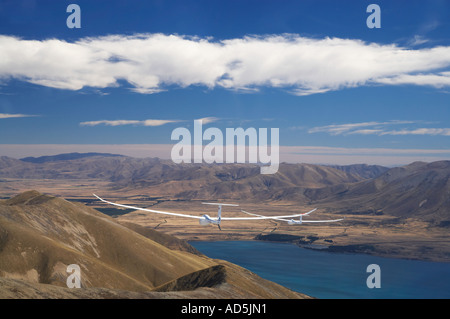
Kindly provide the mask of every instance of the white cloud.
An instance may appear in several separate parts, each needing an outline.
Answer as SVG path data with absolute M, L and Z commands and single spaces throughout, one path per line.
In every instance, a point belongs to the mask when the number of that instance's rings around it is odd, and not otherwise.
M 416 46 L 424 44 L 430 41 L 428 39 L 421 35 L 414 35 L 414 37 L 409 41 L 409 45 L 414 46 Z
M 394 120 L 395 121 L 377 122 L 374 121 L 370 122 L 340 124 L 336 124 L 312 128 L 308 130 L 308 133 L 327 133 L 331 135 L 354 135 L 358 134 L 363 135 L 429 135 L 433 135 L 450 136 L 450 128 L 403 128 L 395 130 L 389 129 L 387 128 L 389 127 L 407 124 L 416 124 L 419 122 Z
M 141 126 L 160 126 L 171 123 L 186 122 L 182 120 L 172 120 L 150 119 L 145 120 L 107 120 L 87 121 L 79 123 L 82 126 L 96 126 L 100 125 L 111 126 L 136 125 Z M 202 124 L 207 124 L 219 121 L 220 119 L 216 117 L 203 117 L 196 120 L 202 120 Z
M 153 93 L 168 89 L 171 84 L 181 87 L 198 85 L 210 88 L 219 87 L 242 91 L 253 92 L 262 87 L 284 88 L 297 95 L 314 94 L 375 83 L 388 85 L 405 84 L 440 86 L 449 86 L 450 48 L 446 46 L 422 49 L 412 49 L 391 44 L 387 45 L 365 42 L 360 40 L 335 38 L 313 39 L 293 34 L 254 36 L 217 41 L 210 38 L 157 34 L 138 34 L 134 35 L 118 35 L 84 38 L 74 42 L 55 39 L 41 40 L 26 40 L 10 36 L 0 36 L 0 79 L 14 78 L 49 87 L 76 90 L 86 87 L 105 88 L 118 86 L 121 80 L 127 81 L 137 93 Z
M 181 121 L 177 120 L 161 120 L 153 119 L 149 119 L 144 121 L 143 120 L 143 125 L 146 126 L 160 126 L 171 123 L 176 123 Z
M 416 129 L 404 129 L 400 130 L 388 131 L 381 133 L 381 135 L 433 135 L 450 136 L 450 128 L 418 128 Z
M 202 124 L 207 124 L 215 122 L 220 120 L 219 118 L 215 117 L 203 117 L 205 118 L 196 119 L 198 120 L 202 120 Z
M 332 135 L 338 135 L 347 133 L 356 128 L 370 126 L 375 125 L 378 123 L 376 122 L 365 122 L 361 123 L 358 123 L 340 124 L 323 126 L 319 127 L 315 127 L 309 130 L 308 129 L 308 133 L 316 133 L 323 132 L 328 133 Z
M 152 119 L 149 119 L 145 120 L 107 120 L 91 121 L 81 122 L 80 125 L 83 126 L 95 126 L 99 125 L 114 126 L 133 125 L 150 126 L 161 126 L 169 123 L 173 123 L 180 122 L 179 120 L 164 120 Z
M 442 72 L 434 74 L 403 74 L 385 78 L 380 78 L 376 80 L 379 83 L 391 85 L 411 84 L 432 86 L 437 88 L 441 88 L 445 87 L 450 86 L 450 72 Z
M 18 114 L 12 114 L 4 113 L 0 113 L 0 119 L 15 118 L 32 117 L 36 117 L 37 115 Z
M 331 135 L 352 134 L 376 134 L 384 132 L 381 128 L 389 125 L 410 124 L 415 122 L 409 121 L 392 120 L 394 121 L 378 122 L 374 121 L 357 123 L 337 124 L 330 125 L 318 127 L 313 128 L 308 130 L 308 133 L 321 133 L 319 132 L 327 133 Z M 360 129 L 367 127 L 373 127 L 369 129 Z

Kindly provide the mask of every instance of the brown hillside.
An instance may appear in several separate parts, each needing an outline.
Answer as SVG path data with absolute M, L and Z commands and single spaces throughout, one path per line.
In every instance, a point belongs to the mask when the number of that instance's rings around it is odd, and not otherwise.
M 149 289 L 189 273 L 209 266 L 210 264 L 198 258 L 191 258 L 171 250 L 117 223 L 111 218 L 81 204 L 69 202 L 32 191 L 20 195 L 0 205 L 0 225 L 3 235 L 0 263 L 0 269 L 5 277 L 20 278 L 28 278 L 37 282 L 65 286 L 65 281 L 60 279 L 67 277 L 64 266 L 74 263 L 84 267 L 83 285 L 87 287 L 103 287 L 141 291 Z
M 122 156 L 94 156 L 88 157 L 39 163 L 32 163 L 4 157 L 0 161 L 0 178 L 26 179 L 73 180 L 93 179 L 110 183 L 108 191 L 135 192 L 143 190 L 152 196 L 175 197 L 187 199 L 217 198 L 255 200 L 268 199 L 284 200 L 285 195 L 288 200 L 296 199 L 290 194 L 294 193 L 303 200 L 307 199 L 301 194 L 305 189 L 326 187 L 341 184 L 357 182 L 366 179 L 356 173 L 363 170 L 348 171 L 331 167 L 307 164 L 281 164 L 277 173 L 272 175 L 261 175 L 259 166 L 251 164 L 226 164 L 218 165 L 196 164 L 175 164 L 171 161 L 154 158 L 141 159 Z
M 406 166 L 393 168 L 376 178 L 350 185 L 324 199 L 322 202 L 337 207 L 345 207 L 347 211 L 371 210 L 401 218 L 416 218 L 439 225 L 446 225 L 450 223 L 450 160 L 429 163 L 417 162 Z
M 99 297 L 100 291 L 91 289 L 107 289 L 105 296 L 123 295 L 127 299 L 132 293 L 120 293 L 116 290 L 145 293 L 152 291 L 157 287 L 167 286 L 159 297 L 171 297 L 168 287 L 182 291 L 204 289 L 199 295 L 205 298 L 208 291 L 210 298 L 226 293 L 227 297 L 264 297 L 268 296 L 305 297 L 281 286 L 268 282 L 249 272 L 236 270 L 235 266 L 229 264 L 218 267 L 221 263 L 201 255 L 189 253 L 190 245 L 171 238 L 167 235 L 159 236 L 153 231 L 146 231 L 138 226 L 134 226 L 141 234 L 117 222 L 113 219 L 81 204 L 69 202 L 63 199 L 41 194 L 35 191 L 29 191 L 10 199 L 0 202 L 0 275 L 6 286 L 0 288 L 0 296 L 10 296 L 5 287 L 16 285 L 17 297 L 31 295 L 42 288 L 44 297 L 47 291 L 49 296 L 58 293 L 57 289 L 48 287 L 66 287 L 67 274 L 66 269 L 68 264 L 78 264 L 81 269 L 82 290 L 89 289 L 94 297 Z M 251 280 L 260 281 L 265 288 L 252 289 Z M 61 298 L 74 298 L 83 294 L 68 294 L 61 290 Z M 158 298 L 157 293 L 140 296 Z M 173 247 L 178 250 L 169 249 L 165 244 Z M 159 243 L 149 238 L 156 238 Z M 192 252 L 197 253 L 192 247 Z

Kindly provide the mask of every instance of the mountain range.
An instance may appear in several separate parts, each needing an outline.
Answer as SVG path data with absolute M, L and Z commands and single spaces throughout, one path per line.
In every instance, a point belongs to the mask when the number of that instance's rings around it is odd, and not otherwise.
M 281 164 L 278 173 L 271 175 L 261 175 L 259 166 L 251 164 L 175 164 L 169 160 L 163 160 L 156 158 L 134 158 L 109 154 L 103 155 L 96 153 L 90 153 L 84 154 L 72 153 L 48 157 L 17 159 L 6 157 L 0 157 L 0 178 L 33 179 L 65 179 L 69 180 L 94 179 L 111 182 L 111 187 L 118 189 L 133 189 L 157 187 L 159 195 L 165 193 L 169 195 L 189 199 L 216 196 L 226 198 L 232 198 L 236 195 L 243 199 L 257 199 L 281 190 L 291 190 L 295 188 L 318 188 L 361 181 L 385 169 L 380 166 L 357 165 L 350 167 L 334 167 L 305 164 Z
M 433 223 L 439 226 L 448 226 L 450 222 L 450 161 L 439 161 L 430 163 L 417 162 L 401 167 L 392 168 L 377 177 L 348 185 L 326 197 L 322 202 L 335 203 L 338 209 L 350 211 L 371 210 L 380 214 L 386 213 L 399 218 L 416 218 Z
M 418 218 L 439 226 L 450 224 L 450 182 L 450 161 L 442 161 L 430 163 L 416 162 L 405 166 L 391 168 L 375 165 L 358 164 L 343 166 L 330 166 L 307 164 L 293 164 L 281 163 L 277 174 L 261 175 L 258 166 L 253 164 L 175 164 L 169 160 L 163 160 L 156 158 L 135 158 L 110 154 L 81 154 L 76 153 L 45 158 L 37 158 L 32 161 L 27 161 L 0 156 L 0 178 L 19 179 L 32 179 L 71 180 L 93 179 L 109 183 L 109 190 L 123 194 L 132 193 L 146 194 L 152 197 L 162 197 L 187 200 L 199 199 L 234 200 L 244 200 L 250 202 L 286 202 L 304 205 L 316 205 L 344 213 L 386 214 L 401 218 Z

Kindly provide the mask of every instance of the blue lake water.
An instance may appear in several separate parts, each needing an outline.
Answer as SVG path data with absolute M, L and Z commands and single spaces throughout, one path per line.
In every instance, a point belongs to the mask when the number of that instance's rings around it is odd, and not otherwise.
M 226 260 L 248 269 L 262 277 L 280 284 L 291 289 L 317 298 L 336 299 L 357 299 L 361 298 L 370 299 L 382 298 L 387 299 L 450 299 L 450 263 L 442 263 L 379 257 L 361 254 L 332 253 L 302 248 L 292 244 L 255 241 L 216 241 L 214 242 L 191 242 L 190 244 L 209 257 Z M 366 281 L 371 274 L 366 271 L 369 264 L 377 264 L 380 268 L 380 288 L 368 288 Z

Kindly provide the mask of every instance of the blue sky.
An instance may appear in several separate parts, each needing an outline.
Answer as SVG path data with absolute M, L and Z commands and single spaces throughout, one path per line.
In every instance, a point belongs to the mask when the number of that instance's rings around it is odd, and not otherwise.
M 450 4 L 446 1 L 115 1 L 25 1 L 0 1 L 0 67 L 0 155 L 20 156 L 96 149 L 111 150 L 90 145 L 116 145 L 113 150 L 121 151 L 120 145 L 143 144 L 175 144 L 169 137 L 176 127 L 192 127 L 193 119 L 210 118 L 209 125 L 224 129 L 228 127 L 280 128 L 280 145 L 285 147 L 286 160 L 335 163 L 367 162 L 393 165 L 418 160 L 450 159 Z M 72 2 L 81 7 L 81 29 L 68 29 L 66 8 Z M 381 7 L 381 29 L 368 29 L 366 8 L 372 2 Z M 54 146 L 32 148 L 29 144 Z M 145 148 L 139 155 L 147 155 Z M 66 148 L 55 145 L 73 145 Z

